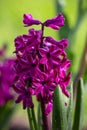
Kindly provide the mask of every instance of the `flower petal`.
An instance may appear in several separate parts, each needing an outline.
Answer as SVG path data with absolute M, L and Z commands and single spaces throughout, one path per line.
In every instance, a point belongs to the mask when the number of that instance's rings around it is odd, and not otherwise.
M 38 25 L 42 23 L 38 20 L 35 20 L 32 16 L 31 14 L 24 14 L 24 17 L 23 22 L 25 25 L 25 26 Z

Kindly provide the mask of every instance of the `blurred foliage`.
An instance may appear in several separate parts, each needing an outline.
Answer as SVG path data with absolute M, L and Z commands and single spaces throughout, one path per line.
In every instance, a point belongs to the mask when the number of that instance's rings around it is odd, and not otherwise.
M 78 71 L 80 62 L 80 61 L 82 57 L 83 50 L 85 45 L 87 29 L 86 30 L 87 22 L 87 10 L 86 6 L 87 4 L 87 0 L 86 1 L 82 0 L 73 0 L 73 4 L 68 0 L 67 1 L 63 0 L 62 3 L 60 0 L 56 0 L 56 6 L 57 12 L 62 12 L 65 17 L 65 25 L 59 32 L 59 34 L 60 38 L 64 38 L 64 37 L 69 39 L 69 48 L 67 50 L 69 58 L 72 60 L 72 71 L 74 76 Z M 85 1 L 85 5 L 84 3 Z
M 4 106 L 0 107 L 0 130 L 5 130 L 6 129 L 10 118 L 14 111 L 14 107 L 13 102 L 9 102 Z
M 84 86 L 87 87 L 87 48 L 84 47 L 87 47 L 87 27 L 86 29 L 87 23 L 87 0 L 74 0 L 73 3 L 68 0 L 67 1 L 63 0 L 63 2 L 59 1 L 61 0 L 56 0 L 56 6 L 57 12 L 62 12 L 65 17 L 65 25 L 59 32 L 59 34 L 60 38 L 64 38 L 64 37 L 69 39 L 69 46 L 67 50 L 68 56 L 72 61 L 72 67 L 71 69 L 75 87 L 77 86 L 75 85 L 78 79 L 82 76 L 83 76 L 84 81 L 86 85 Z M 87 119 L 85 115 L 86 113 L 87 115 L 87 106 L 86 99 L 84 103 L 84 120 L 86 123 Z M 87 91 L 85 92 L 85 100 L 86 98 L 87 98 L 86 93 Z M 78 113 L 76 114 L 79 114 L 79 112 L 77 111 Z M 76 127 L 75 125 L 74 130 Z M 85 122 L 84 124 L 86 125 Z M 87 90 L 86 88 L 85 89 Z
M 84 51 L 85 43 L 87 36 L 87 0 L 73 0 L 73 2 L 69 0 L 53 0 L 49 1 L 45 0 L 37 0 L 39 1 L 33 0 L 19 0 L 15 1 L 9 0 L 0 0 L 0 46 L 1 46 L 5 43 L 7 43 L 8 47 L 7 55 L 10 56 L 14 55 L 13 54 L 12 52 L 14 51 L 14 38 L 18 35 L 25 33 L 27 33 L 27 31 L 22 22 L 24 13 L 31 13 L 33 16 L 34 17 L 43 21 L 49 18 L 51 18 L 55 16 L 58 12 L 62 12 L 65 17 L 65 26 L 61 28 L 62 29 L 58 32 L 51 29 L 46 28 L 46 34 L 48 35 L 52 35 L 55 39 L 68 38 L 69 40 L 69 48 L 66 50 L 68 54 L 69 59 L 73 60 L 72 61 L 72 65 L 71 69 L 73 74 L 73 80 L 77 73 L 78 73 L 81 62 L 82 55 Z M 84 106 L 86 114 L 84 114 L 84 125 L 86 125 L 87 119 L 86 115 L 87 113 L 87 102 L 86 104 L 87 96 L 87 64 L 86 62 L 86 66 L 83 78 L 84 78 L 85 84 L 85 95 Z

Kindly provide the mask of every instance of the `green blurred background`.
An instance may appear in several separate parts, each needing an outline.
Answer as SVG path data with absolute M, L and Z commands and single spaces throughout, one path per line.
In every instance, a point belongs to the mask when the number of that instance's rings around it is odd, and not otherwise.
M 61 31 L 55 31 L 51 29 L 46 28 L 45 34 L 48 35 L 50 35 L 57 39 L 60 39 L 64 37 L 69 39 L 69 48 L 66 50 L 68 54 L 68 56 L 72 61 L 72 65 L 71 69 L 72 73 L 72 80 L 74 80 L 78 72 L 80 71 L 79 68 L 80 65 L 82 60 L 82 57 L 86 43 L 87 35 L 87 0 L 72 0 L 74 1 L 68 0 L 13 0 L 15 1 L 9 0 L 0 0 L 0 46 L 2 46 L 6 43 L 8 45 L 7 56 L 13 56 L 14 46 L 14 38 L 18 35 L 24 34 L 27 33 L 28 29 L 29 28 L 24 28 L 23 22 L 23 14 L 25 13 L 29 13 L 33 15 L 33 17 L 42 21 L 46 21 L 45 20 L 53 17 L 59 13 L 60 12 L 62 12 L 64 14 L 65 18 L 65 27 L 63 27 L 62 26 Z M 84 98 L 84 117 L 83 126 L 86 126 L 87 124 L 87 79 L 87 51 L 86 54 L 86 60 L 84 70 L 84 74 L 83 76 L 85 85 Z M 24 118 L 25 122 L 28 124 L 27 118 L 25 115 L 26 113 L 27 112 L 22 110 L 22 106 L 18 105 L 17 104 L 17 108 L 12 118 L 13 121 L 15 117 L 16 118 Z

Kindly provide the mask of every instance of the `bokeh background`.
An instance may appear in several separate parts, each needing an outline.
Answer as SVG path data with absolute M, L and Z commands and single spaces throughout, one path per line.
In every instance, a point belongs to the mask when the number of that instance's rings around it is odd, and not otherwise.
M 83 127 L 86 127 L 87 125 L 87 0 L 72 0 L 74 1 L 68 0 L 13 0 L 15 1 L 9 0 L 0 0 L 0 47 L 1 47 L 5 44 L 7 45 L 7 49 L 6 56 L 9 57 L 14 57 L 13 50 L 14 52 L 14 38 L 18 35 L 26 34 L 28 30 L 28 28 L 25 28 L 22 21 L 23 21 L 23 14 L 25 13 L 29 13 L 33 15 L 33 17 L 42 21 L 45 21 L 46 19 L 51 18 L 58 14 L 60 12 L 62 12 L 65 17 L 65 26 L 60 29 L 62 30 L 58 31 L 55 31 L 51 29 L 46 28 L 45 34 L 53 36 L 54 38 L 58 40 L 62 38 L 68 38 L 69 40 L 69 46 L 67 50 L 66 49 L 69 59 L 73 60 L 72 61 L 72 65 L 71 69 L 72 73 L 72 79 L 74 82 L 76 78 L 77 80 L 79 76 L 82 76 L 84 81 L 84 114 Z M 15 103 L 13 103 L 12 107 L 14 106 L 16 108 L 11 108 L 13 109 L 12 115 L 9 119 L 8 127 L 9 127 L 21 124 L 21 126 L 29 127 L 28 126 L 27 112 L 24 110 L 22 110 L 22 105 L 15 105 Z M 6 130 L 7 130 L 7 126 L 6 125 Z M 5 127 L 2 129 L 5 130 Z

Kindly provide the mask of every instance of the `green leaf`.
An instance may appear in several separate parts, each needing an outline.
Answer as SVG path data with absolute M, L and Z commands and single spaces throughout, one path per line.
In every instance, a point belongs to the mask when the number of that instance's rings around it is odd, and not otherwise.
M 56 5 L 57 8 L 57 12 L 59 12 L 57 13 L 62 12 L 63 8 L 64 7 L 66 3 L 65 0 L 60 1 L 62 0 L 57 0 L 55 1 L 57 6 Z
M 79 14 L 82 13 L 83 13 L 82 7 L 83 1 L 84 0 L 79 0 L 78 3 L 78 10 Z
M 53 108 L 52 123 L 52 130 L 58 130 L 56 129 L 61 130 L 67 130 L 67 119 L 66 110 L 66 106 L 64 105 L 64 101 L 63 97 L 64 97 L 60 88 L 61 87 L 56 87 L 55 91 L 54 92 L 54 97 Z
M 69 103 L 67 111 L 67 116 L 68 126 L 67 130 L 72 130 L 72 113 L 73 101 L 73 83 L 71 83 L 70 88 L 70 92 L 69 90 L 70 94 Z
M 36 119 L 34 108 L 30 108 L 28 107 L 27 109 L 29 122 L 31 130 L 38 130 Z
M 38 107 L 37 115 L 38 119 L 38 129 L 41 130 L 42 130 L 42 119 L 41 106 L 39 102 Z
M 38 130 L 37 123 L 36 119 L 35 112 L 34 108 L 31 109 L 33 121 L 35 130 Z
M 79 79 L 77 90 L 76 102 L 75 109 L 74 122 L 73 126 L 73 130 L 82 130 L 82 125 L 83 111 L 83 87 L 84 89 L 83 84 L 83 80 L 81 79 Z
M 0 108 L 0 130 L 4 130 L 5 128 L 6 127 L 7 127 L 9 120 L 11 117 L 13 113 L 15 108 L 11 103 L 7 103 L 5 106 L 1 107 Z M 12 106 L 11 107 L 11 105 L 12 105 Z

